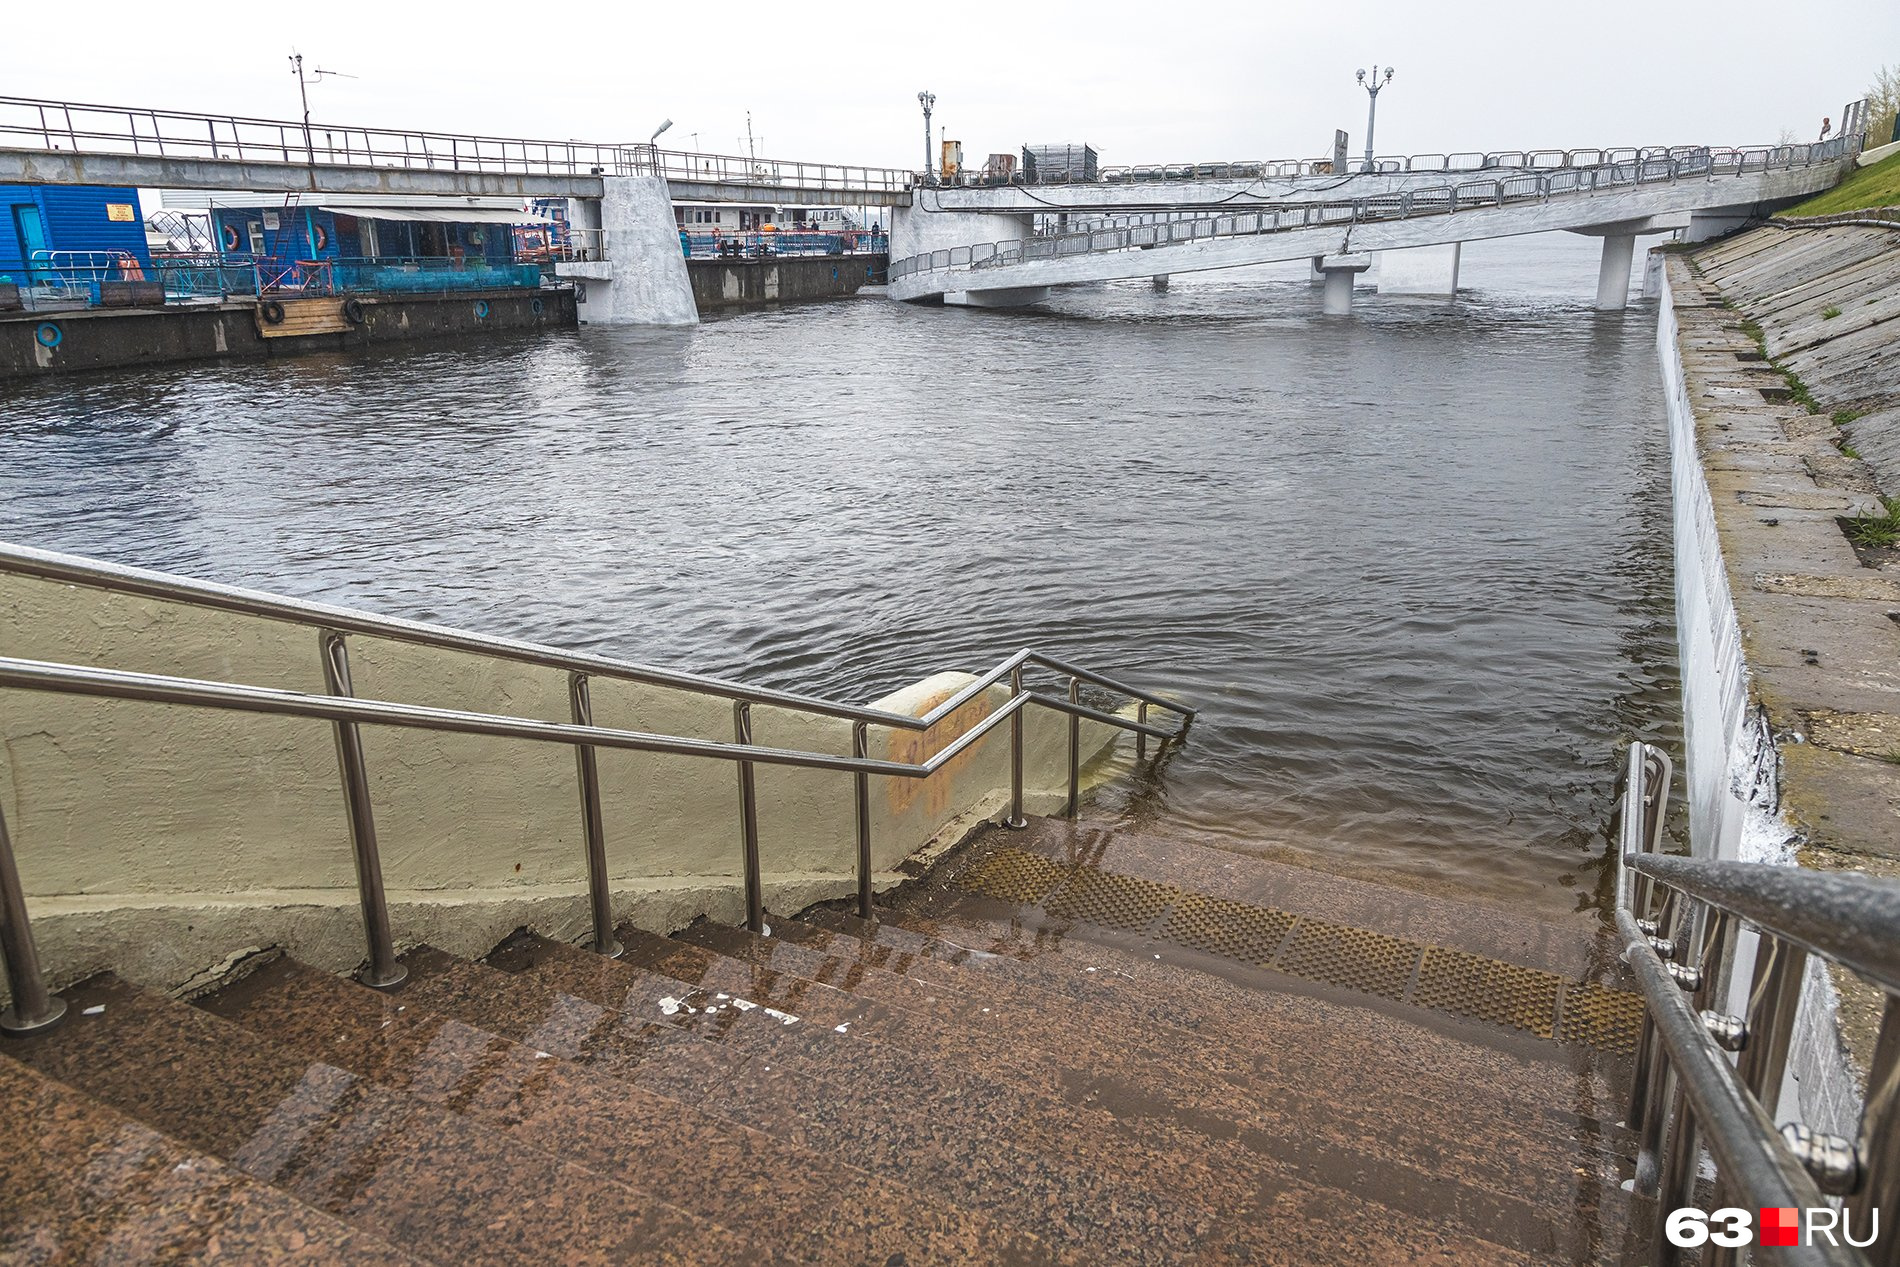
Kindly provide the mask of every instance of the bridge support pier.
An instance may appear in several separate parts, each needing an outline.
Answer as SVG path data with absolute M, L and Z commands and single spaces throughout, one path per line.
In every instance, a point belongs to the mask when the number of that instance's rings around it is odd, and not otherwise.
M 1318 267 L 1324 278 L 1323 310 L 1326 315 L 1348 315 L 1351 310 L 1353 288 L 1356 277 L 1371 267 L 1372 259 L 1369 253 L 1323 257 Z
M 663 176 L 605 177 L 598 215 L 600 248 L 593 259 L 558 263 L 557 274 L 577 281 L 577 311 L 581 321 L 593 324 L 676 326 L 697 324 L 698 313 L 674 218 L 669 187 Z M 584 208 L 581 220 L 592 221 L 592 208 Z
M 1382 294 L 1440 297 L 1453 297 L 1457 290 L 1461 259 L 1462 243 L 1387 250 L 1378 253 L 1377 291 Z
M 1596 309 L 1606 311 L 1618 311 L 1626 309 L 1635 241 L 1635 234 L 1608 234 L 1603 237 L 1603 242 L 1596 302 Z
M 1165 292 L 1169 290 L 1170 284 L 1170 275 L 1166 274 L 1155 275 L 1151 280 L 1152 289 L 1157 292 Z
M 1310 260 L 1309 283 L 1314 286 L 1322 286 L 1325 281 L 1325 275 L 1321 268 L 1325 257 L 1315 255 Z

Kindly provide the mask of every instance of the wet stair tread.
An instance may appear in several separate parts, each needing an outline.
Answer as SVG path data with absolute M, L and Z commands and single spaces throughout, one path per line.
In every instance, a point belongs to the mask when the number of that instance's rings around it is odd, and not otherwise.
M 418 1261 L 373 1236 L 252 1178 L 206 1153 L 188 1147 L 84 1093 L 9 1058 L 0 1055 L 0 1111 L 8 1123 L 6 1150 L 0 1152 L 0 1262 L 48 1262 L 295 1264 L 301 1267 L 412 1267 Z
M 881 1062 L 861 1063 L 850 1077 L 831 1069 L 822 1079 L 789 1070 L 769 1055 L 735 1057 L 727 1080 L 708 1085 L 698 1107 L 818 1151 L 846 1157 L 874 1174 L 937 1193 L 960 1207 L 1037 1232 L 1063 1250 L 1085 1253 L 1083 1261 L 1178 1262 L 1195 1251 L 1218 1219 L 1250 1208 L 1261 1195 L 1228 1183 L 1228 1201 L 1222 1208 L 1188 1207 L 1173 1189 L 1157 1192 L 1126 1160 L 1132 1140 L 1071 1136 L 1049 1151 L 1038 1151 L 1018 1142 L 1025 1124 L 1034 1125 L 1034 1099 L 966 1077 L 946 1086 L 907 1060 L 884 1053 Z M 516 990 L 489 992 L 490 1017 L 457 1011 L 472 1023 L 531 1028 L 541 1010 L 589 1006 L 612 1018 L 571 1055 L 610 1071 L 639 1069 L 616 1050 L 620 1033 L 649 1024 L 600 1004 L 584 1001 L 532 980 L 511 978 Z M 779 1026 L 755 1010 L 738 1016 L 735 1025 Z M 842 1037 L 801 1024 L 782 1028 L 814 1036 Z M 683 1008 L 676 1013 L 684 1025 L 695 1018 Z M 469 1007 L 444 996 L 442 1006 Z M 1204 1186 L 1218 1187 L 1213 1176 L 1204 1176 Z
M 531 1261 L 754 1264 L 775 1256 L 735 1234 L 563 1160 L 500 1140 L 456 1116 L 394 1092 L 208 1013 L 104 976 L 66 993 L 72 1009 L 66 1024 L 11 1048 L 15 1057 L 265 1181 L 421 1257 L 459 1264 L 504 1264 Z
M 1176 1148 L 1193 1148 L 1182 1129 L 1220 1140 L 1235 1139 L 1256 1153 L 1340 1172 L 1348 1155 L 1365 1171 L 1361 1196 L 1442 1200 L 1438 1176 L 1453 1170 L 1461 1179 L 1454 1203 L 1481 1227 L 1496 1226 L 1498 1219 L 1540 1225 L 1543 1207 L 1567 1210 L 1584 1193 L 1614 1189 L 1621 1177 L 1618 1156 L 1570 1141 L 1561 1144 L 1513 1125 L 1508 1114 L 1482 1139 L 1474 1139 L 1462 1107 L 1502 1059 L 1496 1051 L 1473 1049 L 1462 1071 L 1468 1078 L 1449 1112 L 1443 1103 L 1418 1105 L 1417 1112 L 1375 1115 L 1331 1097 L 1310 1079 L 1264 1079 L 1248 1066 L 1214 1070 L 1193 1068 L 1196 1056 L 1225 1056 L 1225 1049 L 1162 1025 L 1131 1024 L 1095 1013 L 1071 999 L 1038 991 L 1026 997 L 1013 983 L 990 976 L 986 1003 L 874 968 L 851 972 L 860 988 L 875 979 L 889 1009 L 851 1032 L 922 1053 L 955 1052 L 955 1065 L 1045 1096 L 1106 1111 L 1143 1132 L 1175 1127 Z M 789 942 L 798 921 L 776 920 L 772 939 L 743 930 L 700 923 L 687 932 L 695 944 L 757 964 L 836 979 L 846 975 L 843 958 Z
M 202 1004 L 221 1015 L 392 1088 L 461 1113 L 530 1147 L 561 1156 L 602 1174 L 629 1177 L 637 1187 L 701 1217 L 742 1227 L 771 1227 L 776 1247 L 798 1262 L 821 1264 L 883 1263 L 906 1254 L 928 1262 L 1050 1263 L 1056 1260 L 1036 1243 L 925 1194 L 906 1190 L 756 1130 L 739 1126 L 428 1009 L 402 991 L 385 995 L 284 959 Z
M 979 1066 L 968 1032 L 951 1026 L 906 1047 L 863 1038 L 858 1025 L 846 1023 L 844 1034 L 823 1022 L 788 1027 L 734 1007 L 731 1000 L 766 995 L 786 979 L 751 966 L 752 985 L 720 973 L 715 994 L 703 983 L 660 974 L 641 964 L 661 961 L 690 974 L 695 960 L 716 968 L 719 957 L 700 947 L 686 947 L 627 927 L 619 932 L 628 949 L 626 962 L 607 961 L 582 950 L 537 938 L 522 939 L 498 957 L 551 989 L 574 990 L 605 1006 L 647 1010 L 659 998 L 679 1005 L 672 1019 L 685 1026 L 705 1025 L 705 1006 L 720 1007 L 719 1030 L 730 1038 L 749 1024 L 760 1043 L 756 1060 L 797 1075 L 836 1099 L 861 1096 L 865 1088 L 897 1088 L 957 1135 L 976 1137 L 1007 1129 L 1011 1141 L 1056 1159 L 1070 1156 L 1080 1140 L 1108 1140 L 1095 1152 L 1130 1192 L 1146 1184 L 1168 1191 L 1195 1191 L 1225 1208 L 1244 1209 L 1255 1197 L 1287 1187 L 1289 1162 L 1190 1131 L 1167 1119 L 1122 1120 L 1088 1097 L 1064 1098 L 1018 1066 Z M 1322 1182 L 1314 1173 L 1353 1176 L 1363 1201 L 1394 1195 L 1466 1225 L 1507 1226 L 1511 1236 L 1543 1247 L 1555 1239 L 1540 1211 L 1514 1196 L 1505 1198 L 1392 1165 L 1375 1165 L 1365 1154 L 1327 1142 L 1303 1147 L 1301 1182 Z M 865 1114 L 892 1116 L 915 1112 L 910 1104 L 864 1099 Z
M 1572 977 L 1615 966 L 1613 954 L 1604 957 L 1601 930 L 1586 932 L 1574 925 L 1546 922 L 1504 905 L 1398 886 L 1260 857 L 1172 833 L 1152 835 L 1139 829 L 1095 827 L 1055 818 L 1032 818 L 1026 831 L 991 828 L 955 859 L 953 875 L 933 876 L 933 880 L 958 879 L 976 869 L 995 852 L 1013 850 L 1039 854 L 1064 867 L 1081 862 L 1093 869 L 1148 881 L 1207 897 L 1266 907 L 1427 943 L 1446 945 Z
M 1539 1048 L 1511 1039 L 1517 1060 L 1498 1065 L 1477 1035 L 1452 1034 L 1345 1001 L 1251 988 L 1161 954 L 1145 954 L 1087 939 L 1052 936 L 991 911 L 987 899 L 933 900 L 929 913 L 880 909 L 878 922 L 866 928 L 851 915 L 820 909 L 807 913 L 805 927 L 859 940 L 865 959 L 898 964 L 906 973 L 938 973 L 948 966 L 1090 1002 L 1109 1013 L 1147 1024 L 1167 1024 L 1202 1037 L 1251 1062 L 1263 1076 L 1291 1077 L 1322 1066 L 1356 1104 L 1378 1104 L 1385 1095 L 1441 1100 L 1470 1085 L 1469 1068 L 1486 1062 L 1488 1102 L 1503 1119 L 1572 1137 L 1580 1122 L 1624 1153 L 1621 1130 L 1607 1125 L 1621 1118 L 1621 1092 L 1609 1077 L 1612 1058 L 1592 1055 L 1580 1069 L 1576 1053 L 1549 1042 Z M 783 931 L 788 939 L 809 934 L 788 925 Z

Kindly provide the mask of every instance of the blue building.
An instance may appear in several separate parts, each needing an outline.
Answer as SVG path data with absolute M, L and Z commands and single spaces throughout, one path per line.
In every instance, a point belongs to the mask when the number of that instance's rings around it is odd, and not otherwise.
M 0 185 L 0 282 L 12 281 L 26 287 L 83 271 L 105 280 L 127 280 L 150 276 L 151 261 L 136 189 L 120 187 Z
M 375 201 L 320 195 L 288 199 L 263 195 L 221 195 L 204 201 L 218 253 L 225 264 L 257 264 L 262 287 L 274 288 L 273 278 L 344 291 L 432 291 L 541 284 L 538 266 L 517 259 L 516 226 L 552 227 L 552 218 L 503 199 L 384 199 Z M 190 196 L 166 194 L 167 206 L 189 206 Z

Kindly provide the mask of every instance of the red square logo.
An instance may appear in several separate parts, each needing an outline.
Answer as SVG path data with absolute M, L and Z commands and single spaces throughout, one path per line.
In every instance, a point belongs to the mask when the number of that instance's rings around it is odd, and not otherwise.
M 1760 1209 L 1759 1245 L 1773 1247 L 1799 1246 L 1800 1212 L 1798 1208 L 1784 1207 L 1765 1207 Z

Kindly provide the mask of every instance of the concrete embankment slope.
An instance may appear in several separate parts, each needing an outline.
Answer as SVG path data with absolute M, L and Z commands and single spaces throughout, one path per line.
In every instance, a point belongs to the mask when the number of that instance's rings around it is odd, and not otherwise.
M 1678 607 L 1693 848 L 1698 855 L 1900 875 L 1900 551 L 1864 545 L 1890 520 L 1879 492 L 1900 493 L 1900 462 L 1862 461 L 1858 453 L 1900 458 L 1895 388 L 1900 362 L 1900 229 L 1847 225 L 1809 229 L 1766 227 L 1669 261 L 1659 339 L 1671 418 Z M 1788 1087 L 1806 1120 L 1852 1135 L 1877 1020 L 1878 997 L 1855 979 L 1812 968 Z

